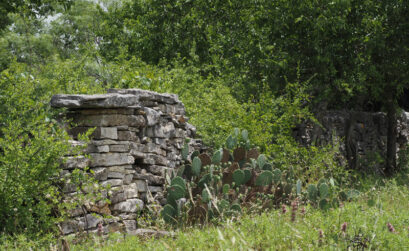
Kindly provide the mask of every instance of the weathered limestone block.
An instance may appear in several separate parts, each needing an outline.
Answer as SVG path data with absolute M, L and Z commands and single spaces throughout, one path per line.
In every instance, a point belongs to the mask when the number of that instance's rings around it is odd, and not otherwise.
M 146 118 L 147 123 L 145 124 L 148 126 L 154 126 L 154 125 L 159 123 L 160 119 L 160 117 L 162 113 L 150 108 L 146 107 L 145 106 L 144 110 Z
M 148 137 L 159 138 L 170 138 L 171 135 L 174 134 L 175 127 L 173 123 L 169 122 L 168 123 L 160 125 L 156 125 L 152 127 L 148 127 L 146 130 L 146 134 Z
M 120 214 L 117 216 L 123 220 L 135 220 L 137 218 L 137 214 L 135 213 L 126 213 L 124 214 Z
M 106 139 L 104 140 L 92 140 L 91 139 L 90 144 L 97 146 L 110 145 L 119 145 L 117 144 L 124 145 L 129 144 L 129 141 L 123 141 Z
M 79 226 L 77 221 L 73 220 L 69 220 L 61 223 L 61 228 L 64 235 L 66 235 L 70 234 L 79 230 Z
M 160 165 L 166 166 L 168 164 L 168 160 L 164 157 L 160 155 L 152 154 L 145 154 L 145 156 L 142 160 L 142 164 Z
M 130 131 L 119 131 L 118 134 L 118 139 L 121 140 L 134 141 L 138 141 L 139 137 L 136 134 L 136 132 Z
M 79 220 L 79 224 L 77 225 L 83 229 L 87 229 L 96 228 L 98 224 L 102 222 L 102 219 L 91 214 L 87 214 L 86 217 L 80 217 Z
M 107 180 L 108 176 L 108 170 L 106 168 L 100 167 L 96 167 L 98 168 L 92 168 L 92 170 L 94 173 L 94 177 L 96 180 L 103 181 Z
M 107 115 L 103 114 L 101 115 L 79 115 L 73 117 L 73 122 L 81 126 L 85 126 L 94 127 L 94 126 L 109 127 L 125 125 L 136 127 L 144 127 L 146 122 L 144 117 L 140 115 L 133 115 L 111 114 Z
M 131 174 L 127 174 L 123 179 L 124 184 L 127 185 L 131 184 L 133 179 L 133 176 L 135 175 Z
M 145 168 L 147 171 L 153 174 L 162 176 L 166 175 L 164 174 L 170 171 L 168 170 L 172 170 L 171 169 L 165 166 L 151 165 L 147 165 Z
M 162 186 L 148 186 L 148 190 L 152 193 L 163 192 L 163 190 Z
M 122 165 L 133 164 L 135 160 L 132 156 L 127 153 L 90 153 L 91 161 L 90 167 L 95 167 L 100 166 L 98 167 L 105 166 L 115 166 Z
M 134 115 L 135 113 L 135 108 L 111 108 L 113 109 L 105 108 L 95 108 L 91 109 L 72 109 L 68 112 L 71 113 L 87 115 L 92 115 L 111 114 L 117 114 L 130 115 Z
M 148 173 L 144 174 L 135 174 L 134 178 L 141 180 L 145 180 L 147 181 L 149 185 L 162 185 L 166 182 L 165 181 L 164 177 L 160 176 L 158 176 L 151 174 Z M 141 191 L 140 189 L 139 191 Z
M 110 198 L 111 203 L 114 204 L 125 201 L 127 200 L 126 196 L 124 192 L 117 192 L 119 193 L 114 193 Z
M 108 187 L 106 186 L 110 185 L 110 187 L 115 187 L 123 185 L 123 180 L 121 179 L 108 179 L 108 180 L 101 182 L 101 185 L 104 187 Z
M 124 222 L 126 232 L 136 231 L 135 230 L 137 229 L 137 224 L 136 220 L 123 220 L 123 224 Z
M 87 147 L 86 152 L 91 153 L 106 153 L 110 151 L 109 146 L 110 145 L 99 145 L 101 146 L 95 145 L 91 143 Z
M 91 95 L 70 95 L 61 94 L 57 95 L 54 95 L 51 100 L 51 107 L 80 108 L 125 108 L 131 106 L 137 106 L 139 102 L 139 98 L 134 95 L 107 94 Z
M 84 156 L 77 156 L 73 157 L 66 157 L 65 162 L 64 164 L 63 162 L 62 168 L 65 169 L 69 170 L 77 168 L 82 169 L 89 166 L 90 164 L 90 160 Z
M 120 144 L 116 145 L 109 145 L 109 151 L 112 152 L 129 152 L 129 144 Z
M 148 153 L 154 153 L 159 155 L 166 156 L 166 151 L 163 150 L 160 145 L 159 145 L 149 142 L 145 144 L 135 143 L 131 142 L 131 148 L 134 149 L 139 152 Z
M 146 180 L 144 180 L 138 179 L 140 180 L 136 180 L 134 181 L 137 187 L 137 191 L 140 192 L 146 192 L 147 190 L 148 185 Z
M 136 183 L 132 183 L 132 184 L 127 185 L 129 186 L 124 186 L 124 194 L 126 198 L 127 199 L 138 198 L 138 187 Z
M 108 93 L 115 93 L 124 95 L 131 94 L 137 96 L 139 101 L 156 101 L 161 103 L 172 104 L 180 103 L 180 102 L 177 95 L 175 94 L 169 94 L 165 93 L 161 94 L 151 91 L 138 89 L 110 89 L 109 88 Z
M 129 200 L 115 204 L 113 207 L 113 211 L 116 211 L 122 213 L 134 213 L 142 210 L 144 206 L 144 204 L 142 200 L 138 199 L 129 199 Z

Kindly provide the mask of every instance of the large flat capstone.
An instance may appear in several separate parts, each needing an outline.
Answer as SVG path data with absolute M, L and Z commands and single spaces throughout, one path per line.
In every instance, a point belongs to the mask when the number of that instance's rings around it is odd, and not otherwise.
M 123 108 L 133 106 L 139 105 L 139 97 L 135 95 L 121 94 L 107 94 L 85 95 L 81 95 L 57 94 L 52 97 L 51 102 L 51 107 L 82 108 Z

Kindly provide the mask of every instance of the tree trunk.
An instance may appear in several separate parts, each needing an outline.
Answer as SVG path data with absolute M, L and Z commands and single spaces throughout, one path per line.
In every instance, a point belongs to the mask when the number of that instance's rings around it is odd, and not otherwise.
M 386 103 L 387 117 L 388 124 L 387 133 L 387 145 L 386 162 L 385 175 L 389 175 L 393 174 L 396 169 L 396 165 L 397 159 L 396 155 L 397 153 L 397 146 L 396 148 L 397 140 L 397 110 L 393 97 L 388 97 L 387 104 Z M 391 95 L 393 96 L 392 92 Z

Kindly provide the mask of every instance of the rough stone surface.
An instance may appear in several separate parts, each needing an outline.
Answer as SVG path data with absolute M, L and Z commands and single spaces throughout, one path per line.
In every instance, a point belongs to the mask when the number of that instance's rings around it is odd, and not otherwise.
M 91 162 L 90 166 L 92 167 L 99 166 L 111 166 L 133 164 L 134 162 L 134 158 L 130 155 L 126 153 L 105 153 L 101 154 L 97 153 L 90 153 L 91 158 Z
M 306 146 L 313 145 L 331 145 L 338 146 L 341 153 L 339 160 L 343 164 L 347 164 L 349 159 L 354 168 L 360 169 L 365 167 L 367 163 L 373 161 L 376 155 L 384 159 L 386 153 L 387 127 L 387 119 L 384 113 L 353 112 L 347 111 L 326 111 L 315 114 L 322 127 L 309 122 L 302 123 L 294 129 L 293 134 L 297 141 Z M 397 149 L 403 149 L 409 142 L 409 113 L 403 112 L 398 121 L 398 132 Z M 381 166 L 375 162 L 370 165 L 373 171 L 381 171 Z
M 129 199 L 125 201 L 118 203 L 113 206 L 113 211 L 117 211 L 123 213 L 134 213 L 140 211 L 144 208 L 144 204 L 142 200 L 138 199 Z
M 190 137 L 189 144 L 190 151 L 204 149 L 200 141 L 192 138 L 195 134 L 196 130 L 192 125 L 188 124 L 184 106 L 175 94 L 161 94 L 149 91 L 134 89 L 123 90 L 111 89 L 108 94 L 98 95 L 55 95 L 50 102 L 53 107 L 63 107 L 68 108 L 66 115 L 73 123 L 73 127 L 66 129 L 73 139 L 78 139 L 78 135 L 94 129 L 87 147 L 84 142 L 71 140 L 72 148 L 84 145 L 83 156 L 69 155 L 62 167 L 61 175 L 68 179 L 74 169 L 83 169 L 89 166 L 102 191 L 102 198 L 108 199 L 109 203 L 105 200 L 90 202 L 72 213 L 70 219 L 62 224 L 63 234 L 69 234 L 88 229 L 92 232 L 97 231 L 98 224 L 102 224 L 104 231 L 120 231 L 135 232 L 137 228 L 136 219 L 138 214 L 147 203 L 164 204 L 166 200 L 164 193 L 165 175 L 173 171 L 181 162 L 181 150 L 187 137 Z M 78 195 L 77 187 L 70 183 L 64 185 L 63 191 L 68 199 Z M 111 216 L 101 221 L 99 216 Z
M 51 107 L 62 108 L 62 107 L 69 108 L 126 108 L 126 107 L 138 105 L 139 101 L 138 97 L 134 95 L 128 95 L 124 94 L 120 95 L 110 94 L 88 95 L 69 95 L 62 94 L 58 95 L 54 95 L 51 100 Z

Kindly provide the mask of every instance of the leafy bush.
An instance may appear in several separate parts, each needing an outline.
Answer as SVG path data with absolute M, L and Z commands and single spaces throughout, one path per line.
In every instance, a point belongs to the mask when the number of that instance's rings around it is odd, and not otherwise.
M 54 119 L 57 115 L 55 110 L 49 107 L 50 93 L 54 87 L 55 82 L 37 80 L 31 75 L 25 74 L 21 64 L 14 64 L 11 69 L 3 71 L 0 75 L 0 202 L 0 232 L 9 233 L 18 233 L 25 232 L 32 233 L 47 232 L 55 230 L 56 224 L 65 213 L 65 209 L 69 209 L 76 204 L 68 205 L 62 202 L 63 181 L 60 175 L 60 165 L 64 162 L 64 157 L 67 153 L 74 154 L 81 149 L 73 148 L 68 141 L 69 137 L 58 122 Z M 87 172 L 79 171 L 70 179 L 80 188 L 93 184 Z M 77 200 L 77 204 L 82 202 Z

